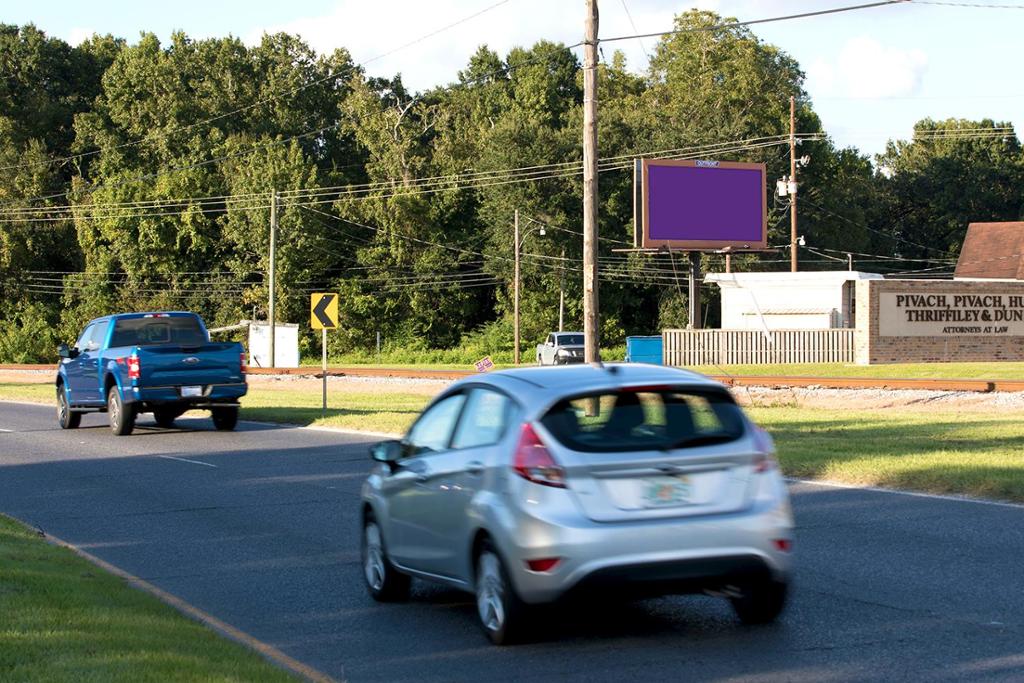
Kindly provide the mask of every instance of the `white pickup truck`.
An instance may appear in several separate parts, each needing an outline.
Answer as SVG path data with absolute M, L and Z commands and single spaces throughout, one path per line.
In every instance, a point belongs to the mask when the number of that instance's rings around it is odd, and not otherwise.
M 555 332 L 549 334 L 546 341 L 536 346 L 536 356 L 538 365 L 558 365 L 584 362 L 584 335 L 579 332 Z

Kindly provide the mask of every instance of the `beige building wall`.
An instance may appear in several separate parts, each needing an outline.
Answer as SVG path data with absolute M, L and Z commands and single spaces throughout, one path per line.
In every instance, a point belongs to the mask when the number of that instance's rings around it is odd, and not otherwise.
M 857 364 L 878 364 L 908 362 L 1024 361 L 1024 282 L 897 280 L 865 280 L 856 282 L 856 326 L 854 354 Z

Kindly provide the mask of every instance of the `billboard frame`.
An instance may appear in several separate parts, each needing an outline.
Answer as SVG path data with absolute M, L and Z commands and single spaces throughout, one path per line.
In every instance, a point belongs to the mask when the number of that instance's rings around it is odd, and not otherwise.
M 753 162 L 736 162 L 701 160 L 644 159 L 636 160 L 636 177 L 639 187 L 635 189 L 635 198 L 640 200 L 639 223 L 637 229 L 638 247 L 645 250 L 667 249 L 673 251 L 717 251 L 721 250 L 742 251 L 760 251 L 767 250 L 767 171 L 765 163 Z M 650 193 L 649 172 L 651 167 L 682 167 L 714 169 L 738 169 L 759 171 L 761 178 L 762 195 L 761 204 L 761 226 L 760 239 L 752 241 L 727 240 L 698 240 L 652 239 L 650 235 Z

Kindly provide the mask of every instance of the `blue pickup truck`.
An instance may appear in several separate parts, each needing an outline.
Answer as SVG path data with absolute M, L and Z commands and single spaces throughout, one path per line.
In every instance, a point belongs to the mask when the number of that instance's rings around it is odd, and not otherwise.
M 189 409 L 210 409 L 217 430 L 234 430 L 238 419 L 239 399 L 247 393 L 245 354 L 240 343 L 211 343 L 204 323 L 198 315 L 186 312 L 120 314 L 98 318 L 88 324 L 72 348 L 63 343 L 58 350 L 61 357 L 56 380 L 59 425 L 65 429 L 77 428 L 84 412 L 106 412 L 114 435 L 129 435 L 133 430 L 136 418 L 141 413 L 152 412 L 158 426 L 171 428 L 175 419 Z

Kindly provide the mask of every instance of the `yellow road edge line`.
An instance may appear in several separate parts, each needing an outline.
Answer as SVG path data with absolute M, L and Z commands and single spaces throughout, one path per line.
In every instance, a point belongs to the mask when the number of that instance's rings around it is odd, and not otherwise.
M 0 512 L 1 516 L 30 530 L 41 534 L 46 541 L 56 546 L 65 548 L 99 568 L 120 578 L 136 588 L 148 593 L 184 615 L 193 619 L 224 636 L 253 650 L 285 669 L 316 683 L 339 683 L 339 681 L 316 669 L 290 657 L 271 645 L 260 640 L 209 614 L 197 607 L 120 568 L 105 561 L 76 546 L 46 532 L 42 532 L 23 521 Z

